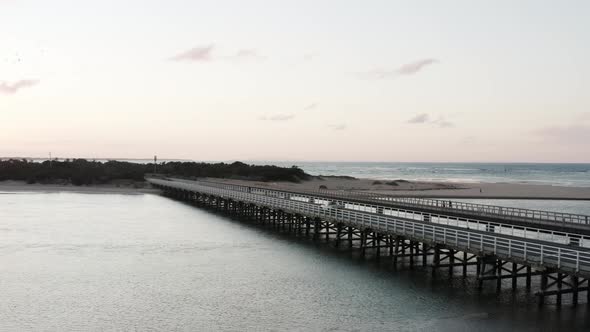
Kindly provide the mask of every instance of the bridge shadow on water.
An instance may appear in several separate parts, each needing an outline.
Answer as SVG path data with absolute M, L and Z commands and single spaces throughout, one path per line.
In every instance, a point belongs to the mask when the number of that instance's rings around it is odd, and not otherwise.
M 505 322 L 505 326 L 494 330 L 537 330 L 548 331 L 559 330 L 586 331 L 590 330 L 590 306 L 586 303 L 581 303 L 574 307 L 569 296 L 564 296 L 561 308 L 557 307 L 554 302 L 548 301 L 541 307 L 534 293 L 539 286 L 539 280 L 533 277 L 530 290 L 520 287 L 512 291 L 510 279 L 502 281 L 502 287 L 498 292 L 495 282 L 484 283 L 483 288 L 479 289 L 475 266 L 468 266 L 466 277 L 462 275 L 460 268 L 455 267 L 452 274 L 448 268 L 432 269 L 430 259 L 425 267 L 416 263 L 412 268 L 407 257 L 399 258 L 395 265 L 391 257 L 383 255 L 377 257 L 373 251 L 369 250 L 364 257 L 360 253 L 360 249 L 356 247 L 350 248 L 346 246 L 335 247 L 334 242 L 323 239 L 314 240 L 311 235 L 307 236 L 303 234 L 298 235 L 262 224 L 253 219 L 239 216 L 204 205 L 180 201 L 182 204 L 201 209 L 231 222 L 255 231 L 269 238 L 320 255 L 326 259 L 338 262 L 385 280 L 393 287 L 400 287 L 418 290 L 417 294 L 426 298 L 432 297 L 447 303 L 451 306 L 469 307 L 471 313 L 460 318 L 467 321 L 490 320 Z M 458 329 L 464 331 L 465 325 L 458 325 L 456 317 L 450 316 L 440 321 L 440 328 L 446 330 Z

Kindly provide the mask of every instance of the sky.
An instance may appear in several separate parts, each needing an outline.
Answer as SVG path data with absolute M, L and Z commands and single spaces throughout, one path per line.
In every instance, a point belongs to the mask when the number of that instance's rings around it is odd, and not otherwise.
M 523 1 L 266 0 L 123 0 L 0 0 L 0 156 L 42 157 L 46 156 L 100 158 L 179 158 L 201 160 L 516 162 L 590 162 L 590 1 Z

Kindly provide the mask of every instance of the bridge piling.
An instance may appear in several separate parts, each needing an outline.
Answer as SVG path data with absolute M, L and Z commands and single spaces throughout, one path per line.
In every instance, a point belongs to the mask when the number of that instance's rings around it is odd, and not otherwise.
M 361 231 L 361 235 L 360 250 L 361 248 L 360 255 L 363 259 L 364 258 L 366 253 L 367 238 L 367 234 L 368 230 L 363 230 Z
M 367 257 L 369 253 L 379 259 L 384 254 L 392 259 L 395 267 L 401 258 L 403 263 L 409 263 L 409 268 L 414 268 L 422 256 L 422 266 L 427 264 L 428 256 L 432 256 L 432 274 L 436 275 L 437 269 L 448 267 L 449 276 L 452 277 L 456 267 L 461 267 L 461 275 L 466 278 L 469 266 L 475 264 L 479 290 L 483 288 L 483 281 L 496 280 L 496 291 L 501 291 L 502 279 L 510 279 L 513 293 L 518 288 L 518 278 L 525 278 L 526 289 L 531 290 L 532 276 L 540 275 L 540 289 L 536 293 L 539 304 L 545 303 L 548 297 L 555 296 L 555 302 L 558 307 L 570 298 L 573 306 L 579 303 L 579 292 L 586 291 L 586 301 L 590 301 L 588 274 L 588 265 L 582 258 L 586 259 L 586 238 L 581 235 L 557 233 L 557 237 L 566 235 L 570 246 L 564 246 L 562 242 L 555 244 L 546 239 L 532 241 L 516 239 L 505 235 L 506 224 L 501 220 L 497 223 L 483 223 L 487 227 L 472 229 L 466 228 L 460 232 L 471 235 L 465 239 L 451 228 L 464 226 L 451 224 L 452 227 L 438 226 L 438 219 L 432 220 L 429 213 L 422 215 L 427 224 L 407 217 L 399 217 L 372 212 L 380 215 L 377 221 L 367 211 L 349 219 L 342 218 L 340 210 L 327 210 L 308 206 L 300 210 L 282 202 L 270 203 L 248 195 L 258 195 L 262 197 L 279 197 L 286 202 L 291 202 L 291 196 L 270 196 L 236 191 L 235 195 L 228 191 L 218 191 L 201 187 L 202 191 L 161 186 L 163 193 L 167 196 L 216 211 L 240 217 L 246 221 L 256 221 L 257 225 L 265 226 L 286 234 L 312 236 L 314 240 L 324 240 L 340 249 L 343 240 L 348 243 L 348 250 L 360 249 L 360 257 Z M 296 211 L 316 211 L 312 214 L 299 215 Z M 496 251 L 496 246 L 507 249 L 508 255 L 501 251 Z M 344 216 L 359 214 L 351 209 Z M 522 245 L 510 247 L 510 241 Z M 317 217 L 324 214 L 329 215 L 328 219 Z M 381 220 L 389 220 L 386 228 Z M 571 260 L 578 264 L 571 268 Z M 310 200 L 311 204 L 321 204 Z M 424 233 L 428 228 L 430 233 Z M 493 243 L 493 249 L 488 244 Z M 506 240 L 509 246 L 505 247 Z M 357 247 L 355 241 L 360 243 Z
M 436 245 L 434 247 L 434 255 L 432 265 L 432 276 L 434 277 L 436 274 L 436 269 L 440 263 L 440 246 Z

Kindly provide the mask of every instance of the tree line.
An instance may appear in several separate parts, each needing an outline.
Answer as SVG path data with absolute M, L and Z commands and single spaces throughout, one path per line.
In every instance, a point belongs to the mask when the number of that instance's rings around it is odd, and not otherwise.
M 154 163 L 145 164 L 117 161 L 110 161 L 104 162 L 81 159 L 36 162 L 25 160 L 11 159 L 0 161 L 0 181 L 10 180 L 25 181 L 29 183 L 54 183 L 59 182 L 79 185 L 106 184 L 116 180 L 145 181 L 145 175 L 154 171 Z M 249 165 L 241 162 L 227 163 L 173 162 L 157 163 L 157 173 L 169 176 L 178 176 L 188 178 L 208 177 L 234 179 L 265 181 L 283 181 L 298 182 L 311 177 L 295 165 L 289 168 L 267 165 Z

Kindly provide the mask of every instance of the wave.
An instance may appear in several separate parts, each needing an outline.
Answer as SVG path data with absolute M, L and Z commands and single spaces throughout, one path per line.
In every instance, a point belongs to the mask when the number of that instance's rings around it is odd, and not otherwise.
M 473 163 L 366 163 L 321 163 L 305 162 L 298 166 L 312 174 L 318 174 L 347 175 L 362 178 L 381 179 L 385 180 L 392 179 L 402 179 L 420 181 L 439 181 L 477 183 L 486 182 L 529 183 L 578 187 L 590 187 L 590 164 L 495 164 Z

